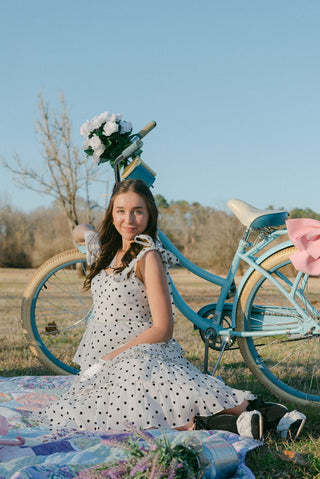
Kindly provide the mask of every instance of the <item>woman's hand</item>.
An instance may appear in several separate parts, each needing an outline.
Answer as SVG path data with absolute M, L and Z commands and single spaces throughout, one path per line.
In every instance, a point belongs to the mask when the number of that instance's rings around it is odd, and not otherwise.
M 102 357 L 103 360 L 106 361 L 111 360 L 123 351 L 118 352 L 120 351 L 119 350 L 115 350 L 113 351 L 112 351 Z
M 89 367 L 85 370 L 80 372 L 80 382 L 83 382 L 87 380 L 88 379 L 90 379 L 97 374 L 101 370 L 104 365 L 104 361 L 102 357 L 98 362 Z

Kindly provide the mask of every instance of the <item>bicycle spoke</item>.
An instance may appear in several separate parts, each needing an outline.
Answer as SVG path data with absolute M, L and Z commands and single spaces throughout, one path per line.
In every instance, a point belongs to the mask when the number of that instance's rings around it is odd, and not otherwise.
M 320 404 L 320 336 L 312 335 L 312 330 L 307 334 L 290 334 L 290 329 L 303 325 L 304 317 L 295 306 L 292 298 L 309 317 L 319 322 L 320 290 L 320 278 L 309 277 L 296 271 L 289 259 L 294 249 L 290 247 L 286 250 L 272 255 L 263 263 L 263 267 L 269 271 L 275 282 L 255 272 L 248 281 L 246 291 L 243 290 L 241 301 L 238 311 L 240 322 L 238 327 L 248 331 L 265 331 L 288 330 L 288 335 L 276 335 L 264 337 L 255 337 L 239 340 L 240 348 L 251 369 L 263 383 L 272 391 L 281 396 L 282 392 L 285 399 L 304 401 L 312 400 Z M 278 283 L 289 293 L 287 298 L 279 289 Z
M 79 303 L 84 305 L 81 293 L 76 282 L 72 283 L 69 277 L 67 276 L 65 271 L 63 271 L 64 276 L 68 282 L 63 281 L 58 278 L 57 274 L 53 275 L 55 282 L 52 278 L 46 282 L 46 289 L 42 291 L 42 296 L 39 297 L 39 300 L 46 302 L 50 304 L 57 304 L 55 305 L 61 304 L 61 307 L 64 307 L 60 301 L 58 296 L 54 296 L 54 294 L 58 294 L 51 291 L 49 296 L 48 290 L 51 286 L 55 290 L 59 291 L 64 295 L 68 294 L 79 301 Z M 51 302 L 48 298 L 48 295 L 51 299 Z M 43 297 L 45 294 L 46 298 Z M 55 301 L 55 303 L 52 302 Z
M 45 281 L 39 291 L 34 311 L 35 320 L 38 333 L 41 340 L 44 345 L 57 360 L 67 364 L 73 365 L 72 360 L 83 333 L 86 326 L 86 320 L 92 307 L 91 293 L 83 292 L 83 285 L 84 277 L 79 276 L 76 263 L 66 266 L 63 265 L 50 276 Z M 81 263 L 83 273 L 85 269 Z

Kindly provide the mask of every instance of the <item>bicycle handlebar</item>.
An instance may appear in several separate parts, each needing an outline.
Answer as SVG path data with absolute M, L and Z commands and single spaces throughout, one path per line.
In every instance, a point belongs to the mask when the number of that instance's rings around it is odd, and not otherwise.
M 133 143 L 123 150 L 121 154 L 117 157 L 114 163 L 114 167 L 115 179 L 116 183 L 120 182 L 120 174 L 119 163 L 124 159 L 129 157 L 133 155 L 133 153 L 142 147 L 144 143 L 140 140 L 149 133 L 156 125 L 156 121 L 151 121 L 135 135 L 133 139 Z
M 143 146 L 143 142 L 139 139 L 133 142 L 133 143 L 123 150 L 121 154 L 117 157 L 115 161 L 115 165 L 117 164 L 122 160 L 131 156 L 135 151 L 139 149 Z
M 136 136 L 140 137 L 138 138 L 143 138 L 145 136 L 156 126 L 156 122 L 154 121 L 150 121 L 145 127 L 138 132 Z

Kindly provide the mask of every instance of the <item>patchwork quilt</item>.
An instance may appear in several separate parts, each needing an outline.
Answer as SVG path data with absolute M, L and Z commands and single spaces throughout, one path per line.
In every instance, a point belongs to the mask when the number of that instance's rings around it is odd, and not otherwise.
M 94 433 L 76 430 L 62 430 L 58 433 L 54 433 L 31 417 L 31 413 L 58 399 L 72 384 L 74 376 L 25 376 L 8 378 L 0 377 L 0 416 L 7 417 L 9 424 L 9 432 L 7 436 L 0 436 L 0 439 L 14 439 L 18 436 L 22 436 L 25 440 L 25 444 L 21 446 L 0 446 L 0 479 L 23 479 L 76 478 L 82 471 L 100 463 L 125 458 L 126 452 L 120 447 L 108 445 L 106 439 L 123 439 L 123 434 L 111 434 Z M 193 441 L 199 444 L 209 444 L 213 441 L 223 439 L 233 446 L 239 457 L 239 466 L 234 478 L 245 478 L 254 479 L 254 475 L 245 464 L 245 454 L 261 444 L 257 441 L 223 431 L 200 431 L 180 432 L 172 430 L 164 430 L 166 435 L 171 443 L 181 443 Z M 163 432 L 159 430 L 151 430 L 152 436 L 161 437 Z

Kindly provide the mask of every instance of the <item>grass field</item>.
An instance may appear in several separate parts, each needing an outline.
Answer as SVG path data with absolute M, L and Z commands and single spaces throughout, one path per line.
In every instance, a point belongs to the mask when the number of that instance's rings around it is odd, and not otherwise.
M 303 479 L 320 478 L 320 408 L 305 408 L 308 419 L 303 435 L 299 441 L 295 442 L 284 441 L 273 435 L 267 435 L 263 446 L 248 454 L 246 462 L 258 479 L 280 478 L 296 478 Z M 7 269 L 0 269 L 0 376 L 37 375 L 46 375 L 52 373 L 42 366 L 29 350 L 20 325 L 20 316 L 21 300 L 24 288 L 32 274 L 33 270 Z M 275 400 L 255 379 L 246 366 L 235 344 L 235 349 L 226 352 L 217 373 L 230 385 L 237 388 L 250 390 L 268 400 Z M 191 274 L 181 270 L 175 270 L 173 274 L 176 283 L 187 302 L 196 310 L 213 300 L 218 291 L 201 281 L 196 281 Z M 204 346 L 198 332 L 194 331 L 192 324 L 178 313 L 176 318 L 175 337 L 185 349 L 187 358 L 201 369 L 203 361 Z M 218 353 L 211 350 L 209 365 L 212 370 Z M 296 455 L 286 454 L 287 449 Z

